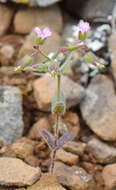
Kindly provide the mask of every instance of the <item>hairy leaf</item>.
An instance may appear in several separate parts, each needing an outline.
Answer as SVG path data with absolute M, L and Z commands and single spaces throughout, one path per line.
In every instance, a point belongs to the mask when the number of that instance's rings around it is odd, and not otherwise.
M 53 135 L 51 133 L 44 129 L 40 129 L 39 131 L 41 135 L 46 142 L 49 146 L 51 149 L 55 148 L 55 139 Z
M 72 140 L 73 140 L 73 139 L 76 135 L 73 133 L 68 132 L 66 133 L 58 139 L 57 143 L 57 147 L 58 149 L 63 147 L 63 145 Z
M 48 66 L 44 64 L 42 65 L 41 65 L 37 68 L 37 72 L 46 72 L 48 70 Z

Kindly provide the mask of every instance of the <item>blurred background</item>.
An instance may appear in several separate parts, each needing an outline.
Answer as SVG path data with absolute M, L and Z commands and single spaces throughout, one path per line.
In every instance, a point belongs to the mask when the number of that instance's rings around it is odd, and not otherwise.
M 90 188 L 98 190 L 116 190 L 116 25 L 116 0 L 0 0 L 0 157 L 8 157 L 19 158 L 31 166 L 35 167 L 39 166 L 43 172 L 47 172 L 50 164 L 50 151 L 47 145 L 43 142 L 39 133 L 41 127 L 53 132 L 54 119 L 50 113 L 50 105 L 52 96 L 55 92 L 55 83 L 53 78 L 41 77 L 33 73 L 26 73 L 19 71 L 15 72 L 14 69 L 17 63 L 21 63 L 21 59 L 25 54 L 29 54 L 33 52 L 33 27 L 38 26 L 41 28 L 46 26 L 50 27 L 53 32 L 52 37 L 48 39 L 42 47 L 42 50 L 47 54 L 57 51 L 59 47 L 68 45 L 76 40 L 75 28 L 81 19 L 90 23 L 91 29 L 86 43 L 88 47 L 88 52 L 93 58 L 93 63 L 89 65 L 85 60 L 80 57 L 78 52 L 74 53 L 71 67 L 62 79 L 63 91 L 65 95 L 68 109 L 66 114 L 62 117 L 60 134 L 69 131 L 76 133 L 76 138 L 57 153 L 57 166 L 55 170 L 57 176 L 60 170 L 63 177 L 60 182 L 69 189 L 74 190 L 78 190 L 77 185 L 83 190 Z M 84 177 L 77 184 L 73 184 L 73 188 L 68 180 L 72 177 L 77 181 L 76 175 L 72 176 L 73 169 L 68 166 L 75 166 L 76 170 L 80 171 Z M 0 173 L 0 185 L 7 184 L 11 183 L 6 180 L 5 176 L 1 179 Z M 41 56 L 36 56 L 35 62 L 41 62 Z M 61 60 L 65 60 L 67 55 L 61 55 Z M 0 172 L 5 160 L 1 160 Z M 17 185 L 14 181 L 10 186 Z M 88 186 L 87 180 L 91 181 Z M 69 174 L 66 172 L 68 167 Z M 83 169 L 79 170 L 78 166 Z

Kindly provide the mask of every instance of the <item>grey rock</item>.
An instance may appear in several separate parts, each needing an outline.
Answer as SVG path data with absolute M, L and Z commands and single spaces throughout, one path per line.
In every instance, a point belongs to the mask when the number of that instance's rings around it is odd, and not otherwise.
M 97 28 L 97 31 L 102 32 L 106 32 L 107 35 L 111 35 L 112 31 L 111 26 L 108 24 L 103 24 Z
M 51 5 L 57 2 L 62 1 L 60 0 L 36 0 L 37 5 L 39 5 L 41 7 L 46 7 Z
M 86 151 L 93 155 L 97 162 L 99 163 L 106 164 L 111 163 L 115 163 L 116 161 L 116 148 L 104 142 L 103 142 L 96 138 L 91 138 L 93 139 L 89 140 L 88 145 L 87 143 Z
M 90 175 L 83 169 L 79 167 L 75 166 L 73 166 L 71 167 L 59 162 L 56 162 L 55 164 L 54 173 L 60 183 L 65 186 L 69 188 L 67 189 L 74 190 L 86 190 L 84 189 L 90 190 L 94 189 L 94 181 L 91 175 Z
M 110 53 L 111 58 L 110 56 L 111 60 L 111 67 L 113 76 L 115 80 L 115 86 L 116 84 L 116 31 L 114 31 L 110 37 L 109 40 L 109 45 L 108 43 L 111 55 Z
M 11 143 L 22 136 L 23 129 L 24 125 L 23 127 L 22 110 L 22 98 L 20 90 L 16 87 L 10 86 L 0 86 L 0 140 L 1 140 L 6 143 L 10 144 Z
M 60 0 L 28 0 L 28 1 L 24 3 L 26 4 L 34 6 L 45 7 L 46 7 L 50 6 L 56 3 L 62 1 Z M 16 3 L 17 3 L 17 0 L 10 0 L 12 1 Z M 9 1 L 7 0 L 0 0 L 3 2 Z M 19 4 L 20 3 L 22 2 L 19 0 Z
M 77 80 L 80 80 L 80 83 L 85 86 L 88 86 L 89 77 L 92 77 L 99 73 L 103 73 L 103 72 L 105 73 L 107 71 L 108 61 L 104 60 L 104 59 L 99 57 L 94 53 L 92 51 L 88 51 L 82 58 L 82 56 L 80 57 L 78 53 L 75 52 L 72 60 L 72 70 L 75 76 L 76 79 L 77 77 Z M 85 58 L 89 57 L 90 59 L 90 60 Z
M 103 48 L 104 47 L 104 43 L 96 39 L 93 41 L 90 39 L 88 39 L 87 42 L 88 47 L 94 52 L 95 52 Z
M 116 1 L 114 0 L 108 1 L 110 0 L 101 0 L 103 1 L 99 0 L 95 1 L 94 0 L 91 0 L 87 1 L 86 5 L 83 7 L 82 12 L 80 12 L 81 17 L 84 18 L 91 20 L 94 20 L 96 22 L 108 22 L 109 19 L 111 19 L 112 12 Z
M 111 33 L 111 28 L 109 24 L 104 24 L 98 27 L 94 30 L 92 31 L 90 36 L 89 37 L 86 41 L 86 43 L 88 47 L 89 48 L 94 52 L 96 52 L 106 47 L 107 43 L 107 38 Z
M 82 101 L 81 106 L 81 110 L 83 118 L 92 131 L 102 139 L 108 141 L 115 141 L 116 139 L 116 97 L 114 89 L 113 83 L 107 76 L 103 75 L 96 75 L 92 80 L 86 91 L 86 96 L 84 100 Z
M 82 77 L 81 75 L 80 82 L 83 86 L 87 86 L 87 83 L 89 78 L 89 74 L 88 73 L 84 74 Z
M 68 0 L 64 1 L 65 5 L 64 3 L 65 8 L 69 11 L 74 15 L 79 16 L 82 18 L 88 19 L 95 22 L 109 22 L 109 21 L 111 18 L 112 12 L 116 1 L 114 0 L 101 0 L 103 1 L 99 0 L 87 0 L 89 1 L 82 0 L 84 1 L 80 0 L 77 1 L 73 0 Z

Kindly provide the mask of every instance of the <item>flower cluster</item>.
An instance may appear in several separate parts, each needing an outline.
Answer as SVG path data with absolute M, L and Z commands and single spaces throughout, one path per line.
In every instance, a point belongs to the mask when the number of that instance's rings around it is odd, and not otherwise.
M 50 73 L 52 76 L 56 76 L 58 72 L 62 73 L 61 72 L 63 73 L 63 70 L 67 62 L 62 65 L 59 64 L 58 57 L 61 53 L 64 54 L 66 53 L 64 52 L 70 52 L 78 50 L 79 51 L 85 51 L 86 47 L 84 41 L 87 37 L 87 35 L 90 29 L 90 26 L 88 22 L 85 22 L 81 20 L 76 28 L 75 28 L 76 30 L 79 34 L 79 39 L 73 43 L 65 47 L 62 47 L 58 49 L 58 52 L 57 52 L 51 57 L 47 55 L 45 55 L 43 51 L 41 49 L 41 45 L 43 45 L 46 39 L 52 36 L 52 32 L 50 28 L 48 27 L 41 28 L 37 27 L 35 27 L 33 31 L 35 36 L 34 37 L 35 44 L 34 48 L 34 52 L 30 55 L 26 55 L 22 60 L 23 63 L 17 67 L 17 70 L 21 69 L 22 70 L 28 71 L 32 70 L 32 71 L 40 73 L 41 72 L 45 73 L 46 72 Z M 33 64 L 33 57 L 39 53 L 44 58 L 42 63 Z

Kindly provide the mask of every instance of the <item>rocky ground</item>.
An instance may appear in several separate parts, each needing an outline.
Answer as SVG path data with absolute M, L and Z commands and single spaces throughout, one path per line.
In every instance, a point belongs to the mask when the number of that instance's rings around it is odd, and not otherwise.
M 64 0 L 61 1 L 57 0 L 1 0 L 0 7 L 0 190 L 24 190 L 28 188 L 30 190 L 42 189 L 49 190 L 94 190 L 116 190 L 116 36 L 115 23 L 116 19 L 115 8 L 115 0 L 90 0 L 86 1 Z M 53 52 L 61 46 L 74 41 L 76 36 L 73 35 L 74 26 L 77 25 L 80 18 L 84 18 L 91 23 L 92 27 L 91 33 L 87 43 L 90 51 L 97 61 L 105 64 L 107 69 L 104 73 L 100 73 L 92 72 L 90 67 L 86 63 L 79 59 L 78 53 L 75 53 L 73 60 L 72 69 L 62 79 L 62 87 L 67 103 L 67 112 L 62 118 L 60 129 L 60 134 L 69 131 L 76 133 L 75 140 L 67 143 L 62 149 L 57 150 L 55 165 L 54 176 L 47 174 L 50 163 L 50 151 L 47 145 L 42 139 L 39 133 L 39 129 L 43 128 L 53 132 L 54 119 L 50 112 L 51 99 L 55 92 L 55 80 L 47 76 L 39 77 L 33 73 L 15 72 L 14 68 L 22 56 L 32 52 L 33 40 L 33 35 L 32 31 L 35 26 L 49 26 L 53 31 L 53 36 L 47 40 L 43 48 L 45 53 Z M 42 58 L 40 57 L 35 57 L 35 63 Z

